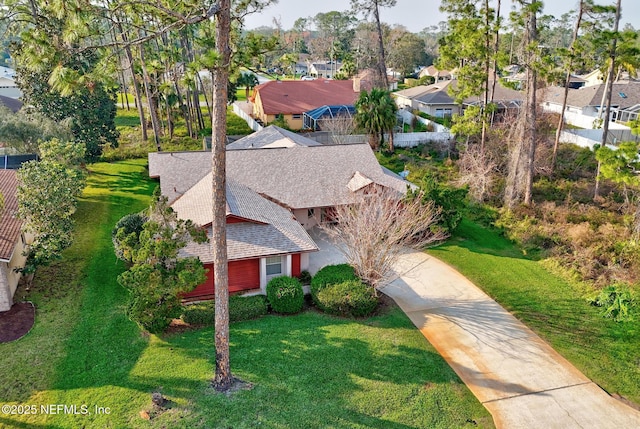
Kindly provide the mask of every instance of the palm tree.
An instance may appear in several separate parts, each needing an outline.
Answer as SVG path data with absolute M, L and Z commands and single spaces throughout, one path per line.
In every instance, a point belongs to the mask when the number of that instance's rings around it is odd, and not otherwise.
M 355 104 L 356 113 L 355 118 L 356 122 L 360 128 L 364 129 L 369 136 L 369 142 L 373 150 L 377 150 L 384 142 L 384 133 L 389 131 L 389 151 L 394 152 L 393 135 L 393 129 L 397 121 L 396 117 L 397 107 L 389 92 L 378 88 L 373 88 L 371 92 L 363 91 Z
M 245 86 L 245 92 L 246 100 L 250 99 L 249 98 L 249 94 L 250 90 L 259 84 L 258 79 L 255 74 L 251 73 L 241 73 L 236 82 L 237 86 Z

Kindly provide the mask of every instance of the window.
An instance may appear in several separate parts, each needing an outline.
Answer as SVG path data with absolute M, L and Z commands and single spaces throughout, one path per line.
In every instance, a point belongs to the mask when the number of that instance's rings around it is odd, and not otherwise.
M 309 218 L 313 218 L 315 216 L 315 212 L 314 208 L 309 208 L 311 209 L 308 209 L 307 217 Z
M 275 257 L 266 257 L 266 276 L 278 275 L 282 274 L 282 259 L 280 255 Z
M 292 114 L 292 119 L 300 119 L 302 118 L 302 114 Z
M 448 108 L 450 109 L 436 109 L 435 116 L 435 117 L 439 118 L 452 117 L 452 109 Z

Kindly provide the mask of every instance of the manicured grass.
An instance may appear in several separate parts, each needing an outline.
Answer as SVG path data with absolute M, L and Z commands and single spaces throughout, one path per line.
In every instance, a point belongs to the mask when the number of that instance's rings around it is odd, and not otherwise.
M 584 286 L 572 284 L 553 274 L 549 261 L 537 261 L 525 258 L 514 245 L 496 232 L 464 220 L 454 237 L 441 246 L 431 249 L 429 253 L 451 264 L 536 332 L 589 377 L 610 393 L 617 393 L 640 405 L 640 320 L 624 323 L 618 323 L 601 317 L 598 308 L 589 306 L 584 297 L 586 290 Z
M 261 427 L 274 428 L 372 427 L 389 428 L 426 427 L 493 427 L 488 413 L 399 309 L 393 308 L 376 317 L 363 320 L 344 320 L 309 311 L 292 317 L 267 316 L 262 319 L 231 324 L 231 361 L 234 374 L 254 386 L 229 396 L 215 394 L 209 386 L 214 366 L 213 332 L 210 328 L 162 337 L 145 335 L 124 314 L 127 292 L 117 284 L 116 277 L 124 268 L 113 255 L 110 232 L 119 217 L 147 206 L 154 183 L 145 178 L 144 160 L 93 164 L 78 214 L 77 242 L 65 253 L 65 262 L 38 274 L 36 286 L 29 296 L 38 306 L 37 324 L 31 334 L 16 343 L 0 345 L 0 402 L 41 405 L 46 404 L 88 405 L 91 415 L 39 415 L 27 416 L 0 415 L 0 427 L 162 428 Z M 170 401 L 168 410 L 149 421 L 140 418 L 139 411 L 151 409 L 150 394 L 160 390 Z M 94 406 L 109 407 L 110 414 L 95 414 Z
M 116 127 L 136 127 L 140 126 L 140 122 L 138 113 L 137 109 L 133 108 L 129 110 L 125 108 L 117 108 L 115 122 Z

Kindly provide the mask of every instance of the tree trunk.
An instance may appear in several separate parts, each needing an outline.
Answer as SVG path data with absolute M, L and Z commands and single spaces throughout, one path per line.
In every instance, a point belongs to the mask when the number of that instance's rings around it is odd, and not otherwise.
M 230 42 L 230 0 L 219 0 L 220 10 L 217 16 L 216 41 L 216 49 L 219 55 L 219 62 L 213 78 L 215 96 L 213 102 L 212 133 L 213 220 L 212 225 L 213 233 L 212 246 L 214 262 L 215 308 L 215 346 L 216 350 L 214 388 L 219 391 L 227 391 L 232 384 L 233 379 L 230 368 L 229 349 L 228 274 L 228 265 L 226 231 L 226 111 L 228 95 L 229 66 L 231 53 Z
M 607 77 L 607 82 L 605 90 L 606 96 L 605 107 L 606 105 L 603 126 L 603 132 L 601 145 L 605 146 L 607 142 L 609 127 L 609 123 L 611 111 L 611 103 L 613 87 L 613 81 L 615 66 L 615 62 L 617 54 L 617 36 L 621 14 L 621 0 L 617 0 L 616 9 L 616 13 L 613 32 L 614 36 L 611 47 L 610 54 L 610 62 Z M 596 178 L 596 184 L 594 192 L 594 200 L 599 199 L 599 164 L 598 166 L 598 172 Z
M 379 9 L 378 0 L 374 0 L 374 5 L 373 12 L 376 23 L 379 50 L 378 57 L 378 66 L 377 66 L 380 82 L 383 90 L 387 91 L 389 90 L 389 86 L 386 67 L 385 52 L 384 48 L 383 35 L 379 14 Z
M 535 68 L 535 53 L 529 52 L 528 56 L 527 73 L 527 99 L 525 108 L 524 131 L 523 139 L 526 141 L 527 149 L 527 160 L 526 181 L 524 193 L 524 203 L 530 205 L 532 201 L 533 182 L 535 170 L 534 164 L 537 139 L 536 125 L 537 115 L 537 102 L 536 98 L 537 84 L 537 72 Z M 529 45 L 537 41 L 537 17 L 535 11 L 531 11 L 528 16 L 527 37 Z
M 505 192 L 505 206 L 511 208 L 521 200 L 526 204 L 531 204 L 534 174 L 534 165 L 536 146 L 536 125 L 537 107 L 536 103 L 537 75 L 535 68 L 535 53 L 531 47 L 537 40 L 537 22 L 536 11 L 532 9 L 527 9 L 526 16 L 525 41 L 528 48 L 526 61 L 527 73 L 526 101 L 520 113 L 514 146 L 512 150 Z M 523 7 L 531 6 L 531 3 L 521 2 Z
M 562 107 L 556 131 L 552 157 L 551 167 L 552 173 L 555 169 L 560 138 L 564 125 L 564 116 L 567 104 L 571 74 L 573 67 L 573 56 L 575 52 L 575 45 L 577 42 L 582 18 L 584 11 L 584 0 L 580 1 L 578 14 L 572 37 L 572 41 L 570 47 L 569 58 L 569 62 L 567 66 L 567 71 L 564 90 Z
M 146 142 L 148 138 L 148 133 L 142 100 L 142 96 L 140 90 L 133 66 L 134 60 L 130 45 L 128 43 L 128 37 L 124 31 L 120 20 L 117 20 L 117 27 L 124 44 L 124 49 L 128 64 L 128 68 L 130 72 L 134 89 L 135 103 L 137 108 L 141 126 L 142 139 Z
M 142 45 L 139 45 L 139 53 L 141 62 L 141 66 L 143 74 L 143 81 L 149 109 L 156 148 L 159 153 L 161 150 L 160 136 L 162 135 L 162 131 L 160 127 L 160 121 L 156 104 L 150 87 L 151 85 L 150 77 L 147 71 L 144 53 L 144 49 Z

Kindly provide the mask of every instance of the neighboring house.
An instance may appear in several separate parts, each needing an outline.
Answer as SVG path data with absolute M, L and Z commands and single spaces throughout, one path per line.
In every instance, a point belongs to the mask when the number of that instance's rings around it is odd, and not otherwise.
M 395 174 L 380 166 L 368 144 L 340 145 L 317 145 L 315 141 L 302 142 L 303 137 L 298 137 L 298 144 L 286 147 L 270 148 L 268 144 L 248 149 L 232 149 L 227 151 L 227 233 L 229 261 L 229 285 L 232 292 L 260 289 L 263 293 L 270 277 L 277 275 L 298 275 L 309 266 L 309 253 L 318 249 L 306 231 L 331 216 L 333 206 L 355 202 L 357 196 L 374 186 L 382 186 L 396 190 L 400 196 L 406 191 L 408 183 Z M 202 226 L 211 224 L 211 152 L 149 153 L 149 175 L 160 179 L 161 191 L 181 218 L 187 218 Z M 183 254 L 198 256 L 209 269 L 212 261 L 209 246 L 190 243 Z M 207 282 L 185 296 L 189 299 L 207 299 L 213 295 L 213 278 L 210 271 Z M 273 129 L 269 127 L 244 139 L 264 140 Z M 273 136 L 278 139 L 279 130 Z M 237 143 L 244 145 L 241 138 Z
M 16 217 L 18 205 L 16 195 L 18 182 L 15 170 L 0 170 L 0 191 L 4 199 L 4 208 L 0 217 L 0 312 L 7 311 L 11 308 L 14 296 L 21 274 L 14 270 L 23 267 L 26 261 L 25 252 L 27 248 L 25 236 L 21 232 L 22 221 Z
M 418 108 L 418 103 L 415 98 L 431 92 L 431 89 L 426 85 L 419 85 L 417 86 L 402 90 L 392 93 L 392 95 L 395 99 L 398 108 L 407 108 L 413 110 Z
M 340 70 L 342 63 L 338 61 L 329 61 L 325 62 L 319 62 L 309 63 L 308 68 L 308 75 L 318 78 L 325 78 L 332 79 Z
M 565 119 L 571 125 L 589 129 L 594 127 L 603 98 L 603 94 L 606 88 L 604 84 L 599 84 L 576 89 L 569 89 Z M 611 109 L 611 129 L 627 129 L 627 127 L 621 124 L 638 118 L 640 110 L 640 82 L 633 81 L 613 82 Z M 562 109 L 562 102 L 565 88 L 554 86 L 544 89 L 542 105 L 545 111 L 560 113 Z
M 304 113 L 325 105 L 342 105 L 353 106 L 359 95 L 359 90 L 352 80 L 328 80 L 322 79 L 310 81 L 297 80 L 293 81 L 270 81 L 255 87 L 253 94 L 253 115 L 256 120 L 260 120 L 264 124 L 268 124 L 274 121 L 279 114 L 283 116 L 289 128 L 296 130 L 303 129 L 303 117 Z
M 3 96 L 16 99 L 22 97 L 22 92 L 15 81 L 13 76 L 8 74 L 6 75 L 0 75 L 0 96 Z
M 22 108 L 23 104 L 20 100 L 0 95 L 0 106 L 2 106 L 6 107 L 10 110 L 15 113 L 19 111 Z
M 478 96 L 470 97 L 464 100 L 461 105 L 455 103 L 454 99 L 449 93 L 450 89 L 457 87 L 457 80 L 453 80 L 443 81 L 426 86 L 419 86 L 394 93 L 393 94 L 399 107 L 405 107 L 419 110 L 435 117 L 450 117 L 455 114 L 461 114 L 465 106 L 482 104 L 483 96 Z M 497 84 L 494 96 L 494 102 L 498 105 L 498 109 L 518 108 L 522 102 L 524 94 Z
M 585 80 L 585 85 L 586 87 L 599 85 L 604 83 L 603 75 L 601 71 L 598 69 L 596 69 L 584 75 L 579 76 L 584 80 Z
M 426 77 L 427 76 L 435 78 L 434 84 L 442 81 L 452 80 L 454 78 L 453 74 L 449 71 L 445 70 L 438 70 L 433 64 L 422 69 L 418 74 L 418 78 Z

